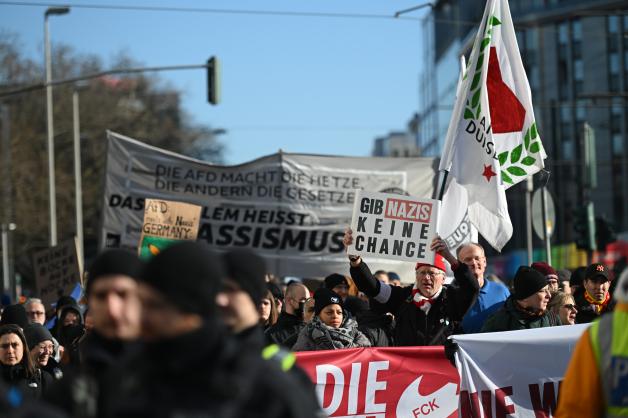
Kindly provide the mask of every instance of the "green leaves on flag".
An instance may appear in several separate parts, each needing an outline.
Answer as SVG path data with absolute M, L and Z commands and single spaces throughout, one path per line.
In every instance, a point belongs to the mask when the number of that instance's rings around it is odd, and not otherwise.
M 525 132 L 523 143 L 518 145 L 511 150 L 500 153 L 497 157 L 501 167 L 501 175 L 503 183 L 514 184 L 513 177 L 521 177 L 528 175 L 526 168 L 534 165 L 537 160 L 532 154 L 538 154 L 541 148 L 541 144 L 539 140 L 533 141 L 538 138 L 538 133 L 535 121 Z M 526 150 L 528 155 L 521 159 L 524 149 Z

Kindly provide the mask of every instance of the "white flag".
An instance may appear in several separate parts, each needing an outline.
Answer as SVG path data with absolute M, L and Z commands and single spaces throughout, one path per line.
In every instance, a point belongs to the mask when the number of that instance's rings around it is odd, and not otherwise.
M 501 250 L 512 235 L 512 226 L 508 212 L 505 190 L 543 168 L 546 155 L 536 128 L 529 85 L 521 59 L 507 0 L 488 0 L 480 27 L 468 62 L 468 66 L 454 108 L 440 165 L 441 170 L 449 169 L 458 184 L 466 189 L 468 197 L 468 211 L 470 220 L 484 238 L 497 250 Z

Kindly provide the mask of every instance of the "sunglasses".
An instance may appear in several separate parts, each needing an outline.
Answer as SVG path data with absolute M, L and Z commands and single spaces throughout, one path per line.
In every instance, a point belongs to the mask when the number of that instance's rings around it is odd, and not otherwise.
M 563 307 L 568 309 L 571 310 L 577 310 L 575 305 L 573 304 L 567 304 L 563 305 Z

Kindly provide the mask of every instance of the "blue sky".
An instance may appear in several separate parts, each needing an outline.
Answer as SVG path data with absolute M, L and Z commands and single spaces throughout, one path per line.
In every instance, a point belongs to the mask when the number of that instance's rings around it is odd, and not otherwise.
M 182 90 L 184 108 L 196 122 L 228 131 L 220 138 L 226 146 L 225 161 L 230 164 L 242 163 L 277 151 L 360 156 L 370 155 L 374 138 L 395 130 L 402 130 L 419 105 L 419 79 L 423 56 L 422 25 L 420 19 L 426 9 L 407 14 L 417 20 L 315 17 L 239 14 L 86 9 L 74 7 L 69 15 L 50 17 L 50 30 L 53 43 L 65 43 L 81 53 L 97 54 L 107 63 L 122 50 L 145 66 L 160 66 L 203 63 L 212 55 L 218 56 L 222 66 L 222 104 L 213 107 L 206 102 L 206 78 L 204 70 L 195 70 L 160 73 L 162 81 Z M 387 15 L 424 3 L 424 1 L 345 0 L 291 1 L 276 0 L 264 2 L 242 0 L 220 1 L 101 0 L 97 1 L 75 1 L 76 5 L 101 4 L 223 9 Z M 23 52 L 35 59 L 43 58 L 43 15 L 46 7 L 8 5 L 0 3 L 0 29 L 18 34 Z M 121 132 L 132 137 L 134 132 Z

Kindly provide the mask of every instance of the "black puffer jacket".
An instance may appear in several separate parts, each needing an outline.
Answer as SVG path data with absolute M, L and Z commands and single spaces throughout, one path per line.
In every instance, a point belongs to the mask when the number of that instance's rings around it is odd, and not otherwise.
M 367 265 L 363 261 L 356 267 L 351 267 L 350 272 L 353 279 L 359 289 L 371 298 L 371 309 L 381 313 L 389 312 L 395 315 L 394 346 L 416 346 L 443 345 L 448 336 L 460 331 L 460 323 L 464 315 L 476 300 L 479 289 L 478 281 L 473 277 L 465 264 L 459 263 L 454 273 L 456 279 L 455 284 L 444 286 L 440 294 L 433 304 L 427 315 L 412 302 L 412 286 L 404 287 L 390 286 L 382 283 L 373 277 Z
M 309 403 L 309 398 L 302 393 L 299 385 L 287 373 L 283 373 L 275 364 L 262 359 L 257 347 L 252 348 L 239 344 L 236 339 L 230 336 L 216 323 L 207 323 L 202 328 L 182 336 L 146 345 L 140 356 L 128 359 L 112 376 L 110 383 L 116 390 L 107 390 L 113 396 L 105 403 L 111 407 L 106 416 L 147 418 L 184 417 L 219 417 L 223 418 L 250 417 L 315 417 L 319 408 Z
M 277 322 L 271 327 L 266 330 L 265 334 L 268 342 L 278 344 L 286 348 L 291 349 L 296 342 L 301 330 L 306 324 L 301 319 L 294 315 L 283 312 L 279 316 Z

